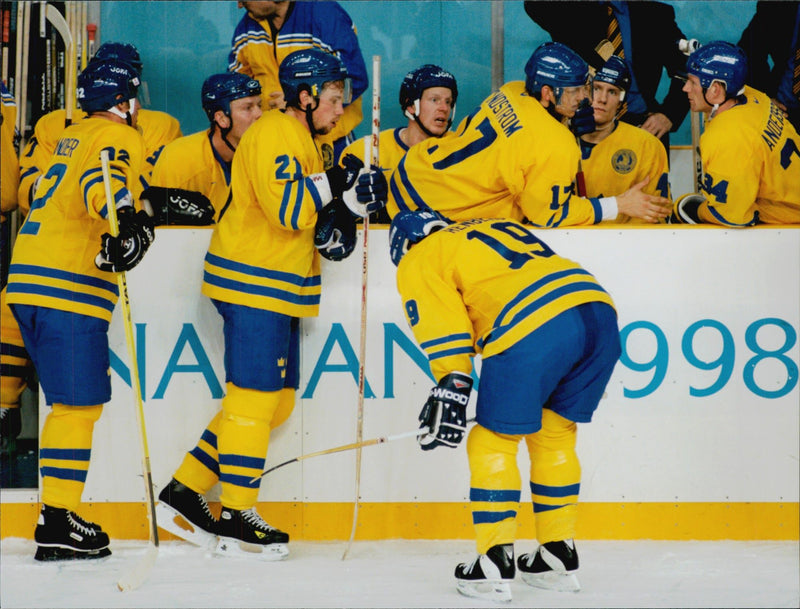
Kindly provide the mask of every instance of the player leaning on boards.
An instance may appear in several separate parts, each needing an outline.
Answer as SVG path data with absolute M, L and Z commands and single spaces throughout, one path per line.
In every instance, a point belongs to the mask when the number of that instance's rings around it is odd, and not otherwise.
M 114 60 L 92 61 L 78 77 L 78 102 L 88 116 L 65 130 L 34 194 L 30 211 L 16 241 L 10 270 L 7 300 L 21 330 L 26 348 L 34 362 L 50 411 L 42 429 L 39 456 L 42 509 L 35 532 L 36 560 L 99 558 L 110 554 L 108 536 L 99 525 L 83 520 L 77 513 L 90 462 L 93 428 L 111 394 L 108 328 L 119 293 L 114 273 L 133 269 L 142 259 L 154 238 L 153 221 L 144 211 L 137 211 L 134 203 L 141 173 L 145 170 L 145 144 L 136 129 L 138 116 L 137 89 L 140 81 L 133 66 Z M 101 150 L 109 151 L 113 193 L 119 222 L 119 236 L 111 237 L 100 157 Z
M 643 129 L 618 120 L 618 115 L 631 83 L 630 73 L 624 61 L 613 54 L 594 76 L 592 82 L 592 106 L 594 113 L 595 127 L 593 131 L 581 135 L 579 139 L 587 197 L 602 197 L 607 193 L 625 190 L 646 179 L 650 180 L 641 191 L 670 199 L 667 153 L 660 140 Z M 621 213 L 610 223 L 645 223 L 641 218 L 633 218 Z
M 520 555 L 517 565 L 525 581 L 534 586 L 559 590 L 578 590 L 578 557 L 574 542 L 581 469 L 575 449 L 577 424 L 590 421 L 622 350 L 613 301 L 592 275 L 573 262 L 559 256 L 518 222 L 504 219 L 475 219 L 449 225 L 439 213 L 428 211 L 402 212 L 394 217 L 390 233 L 391 258 L 397 266 L 397 284 L 408 323 L 428 358 L 433 376 L 438 380 L 418 418 L 431 432 L 419 438 L 423 450 L 460 444 L 466 429 L 466 410 L 472 386 L 472 356 L 483 355 L 476 423 L 468 435 L 467 450 L 470 472 L 470 498 L 478 552 L 476 560 L 456 566 L 457 589 L 465 595 L 511 601 L 510 583 L 515 577 L 514 550 L 521 485 L 517 461 L 518 442 L 525 439 L 531 459 L 530 488 L 539 546 L 536 552 Z
M 672 221 L 692 224 L 709 223 L 732 227 L 744 227 L 760 224 L 800 224 L 800 137 L 781 109 L 765 94 L 744 84 L 747 71 L 746 58 L 740 48 L 723 41 L 715 41 L 702 46 L 691 55 L 687 62 L 687 80 L 683 88 L 688 97 L 691 109 L 706 114 L 707 122 L 700 140 L 700 152 L 703 168 L 702 193 L 685 195 L 676 201 Z
M 151 199 L 158 198 L 173 203 L 172 207 L 166 204 L 158 206 L 170 213 L 184 212 L 179 216 L 181 223 L 194 225 L 213 224 L 222 214 L 231 197 L 230 181 L 233 156 L 245 131 L 261 116 L 261 86 L 256 80 L 236 71 L 210 75 L 204 82 L 201 89 L 201 104 L 211 124 L 208 129 L 175 140 L 163 148 L 153 170 L 149 187 L 142 196 Z
M 559 43 L 545 43 L 535 50 L 525 67 L 525 81 L 507 83 L 483 101 L 477 110 L 461 122 L 454 138 L 426 141 L 410 149 L 392 175 L 388 211 L 391 216 L 402 210 L 412 210 L 427 206 L 456 221 L 477 217 L 500 217 L 528 221 L 537 226 L 552 227 L 594 223 L 618 217 L 619 212 L 654 223 L 669 213 L 670 200 L 642 193 L 642 182 L 620 195 L 587 199 L 573 194 L 580 153 L 573 134 L 564 124 L 574 117 L 581 101 L 587 98 L 588 66 L 576 53 Z
M 339 58 L 314 48 L 291 53 L 281 63 L 279 75 L 287 106 L 285 112 L 267 112 L 248 129 L 238 145 L 232 170 L 232 202 L 214 229 L 205 263 L 203 294 L 209 296 L 224 320 L 226 391 L 221 411 L 211 420 L 196 446 L 186 455 L 169 486 L 169 505 L 194 526 L 191 533 L 185 531 L 182 537 L 204 547 L 216 542 L 217 554 L 239 554 L 269 560 L 287 557 L 289 535 L 266 523 L 256 510 L 260 479 L 268 449 L 271 429 L 283 423 L 292 412 L 299 380 L 300 318 L 317 316 L 321 291 L 320 257 L 313 241 L 319 214 L 336 206 L 346 209 L 350 224 L 385 205 L 386 183 L 380 171 L 345 171 L 337 166 L 325 172 L 317 138 L 330 132 L 342 116 L 349 91 L 348 74 Z M 218 522 L 210 515 L 204 496 L 218 480 L 221 484 L 221 516 Z
M 429 138 L 455 137 L 450 128 L 453 122 L 458 92 L 456 79 L 451 73 L 438 66 L 431 64 L 426 64 L 407 73 L 400 86 L 399 101 L 401 109 L 408 120 L 406 126 L 382 130 L 379 137 L 379 158 L 382 169 L 391 172 L 396 168 L 400 160 L 410 147 Z M 353 154 L 364 162 L 364 142 L 360 140 L 349 145 L 342 153 L 342 158 L 348 154 Z M 390 219 L 384 208 L 369 221 L 388 224 Z

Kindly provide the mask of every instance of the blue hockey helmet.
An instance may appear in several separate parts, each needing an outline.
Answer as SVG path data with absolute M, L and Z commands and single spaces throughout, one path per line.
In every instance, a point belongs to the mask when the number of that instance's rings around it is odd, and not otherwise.
M 631 84 L 631 76 L 630 71 L 625 61 L 616 55 L 612 55 L 594 76 L 593 80 L 608 83 L 621 89 L 620 101 L 624 100 L 625 94 L 629 89 Z
M 576 87 L 585 85 L 588 81 L 589 75 L 589 68 L 587 63 L 574 51 L 562 43 L 554 42 L 545 42 L 534 51 L 525 66 L 525 86 L 530 95 L 538 94 L 541 90 L 542 86 L 547 85 L 555 90 L 567 87 Z
M 399 93 L 399 101 L 401 109 L 404 113 L 409 105 L 414 105 L 419 100 L 426 89 L 434 87 L 442 87 L 450 89 L 453 97 L 452 104 L 454 108 L 459 94 L 455 77 L 449 72 L 434 64 L 426 64 L 407 73 L 402 81 Z
M 211 75 L 204 81 L 201 91 L 201 98 L 202 106 L 210 121 L 213 122 L 215 113 L 220 110 L 230 117 L 230 102 L 242 98 L 261 95 L 261 86 L 258 81 L 244 74 L 237 72 L 226 72 Z
M 90 61 L 113 60 L 121 61 L 133 67 L 140 78 L 142 73 L 143 65 L 138 51 L 134 45 L 122 42 L 105 42 L 99 47 Z
M 110 59 L 94 61 L 88 64 L 84 70 L 77 76 L 77 96 L 80 107 L 87 113 L 91 112 L 106 111 L 120 103 L 137 97 L 140 81 L 139 76 L 134 67 L 124 62 Z
M 340 59 L 336 56 L 316 48 L 308 48 L 290 53 L 281 63 L 279 69 L 279 80 L 284 93 L 284 98 L 287 106 L 298 106 L 300 91 L 307 90 L 314 98 L 318 98 L 325 84 L 334 81 L 344 81 L 344 104 L 350 103 L 351 93 L 351 82 L 346 68 Z
M 393 263 L 397 266 L 402 258 L 412 246 L 434 232 L 447 226 L 452 223 L 436 211 L 427 208 L 413 211 L 401 211 L 392 220 L 389 237 L 390 245 L 390 255 Z
M 703 89 L 707 89 L 715 81 L 721 82 L 726 88 L 726 96 L 730 98 L 742 94 L 748 69 L 746 56 L 740 48 L 725 41 L 714 41 L 700 47 L 689 56 L 686 67 L 688 74 L 698 78 Z

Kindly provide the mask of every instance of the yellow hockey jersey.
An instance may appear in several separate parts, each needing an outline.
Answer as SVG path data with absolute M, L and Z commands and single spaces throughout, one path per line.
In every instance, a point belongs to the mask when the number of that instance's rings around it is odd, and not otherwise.
M 113 273 L 99 270 L 93 263 L 100 249 L 102 234 L 109 231 L 106 200 L 100 158 L 101 149 L 109 150 L 112 188 L 116 202 L 138 188 L 139 176 L 144 166 L 144 143 L 140 134 L 126 125 L 99 118 L 89 118 L 64 130 L 34 196 L 30 211 L 17 237 L 9 271 L 7 302 L 52 308 L 110 320 L 118 295 L 117 283 Z
M 43 116 L 36 123 L 33 135 L 26 145 L 20 156 L 20 179 L 18 195 L 20 207 L 26 214 L 31 194 L 30 190 L 37 177 L 41 175 L 48 163 L 65 128 L 66 111 L 60 108 Z M 140 177 L 140 185 L 134 195 L 138 196 L 142 189 L 146 187 L 151 172 L 161 150 L 165 144 L 181 136 L 180 126 L 177 119 L 163 112 L 140 108 L 137 123 L 138 129 L 144 140 L 146 155 L 146 166 Z M 75 111 L 71 123 L 76 125 L 86 119 L 87 114 L 81 111 Z
M 705 130 L 700 139 L 700 150 L 703 166 L 703 193 L 707 199 L 698 209 L 698 216 L 705 222 L 737 227 L 759 223 L 778 224 L 800 224 L 800 138 L 794 127 L 784 117 L 782 112 L 764 93 L 745 86 L 746 102 L 725 110 L 706 123 Z
M 400 133 L 404 128 L 400 127 L 381 131 L 379 134 L 379 162 L 382 169 L 391 171 L 395 169 L 409 148 L 400 137 Z M 343 157 L 347 154 L 353 154 L 364 162 L 365 148 L 364 137 L 346 146 L 340 157 L 340 164 Z M 441 138 L 433 138 L 440 141 L 451 137 L 455 137 L 455 132 L 448 131 L 443 134 Z
M 613 306 L 613 301 L 593 276 L 576 263 L 557 255 L 521 223 L 503 219 L 474 219 L 449 226 L 431 235 L 412 247 L 400 262 L 397 274 L 397 286 L 402 299 L 407 320 L 418 342 L 428 356 L 432 372 L 437 381 L 452 371 L 471 372 L 470 357 L 481 352 L 484 359 L 502 352 L 563 311 L 587 302 L 605 302 Z
M 526 93 L 523 81 L 509 82 L 487 98 L 472 115 L 463 120 L 456 131 L 457 137 L 441 140 L 431 138 L 410 149 L 391 176 L 388 210 L 392 217 L 400 210 L 413 210 L 427 206 L 456 221 L 480 217 L 501 217 L 529 221 L 536 226 L 549 227 L 597 223 L 603 218 L 599 200 L 573 197 L 573 183 L 577 170 L 580 151 L 573 136 L 567 128 L 551 116 L 540 102 Z
M 599 143 L 593 145 L 582 140 L 581 147 L 583 156 L 582 165 L 585 180 L 587 197 L 608 197 L 621 193 L 648 177 L 651 178 L 642 192 L 671 199 L 666 149 L 656 137 L 641 128 L 622 122 L 617 122 L 615 130 Z M 641 219 L 619 214 L 617 218 L 605 222 L 614 224 L 631 223 L 647 225 L 648 223 Z
M 13 96 L 8 93 L 3 83 L 0 98 L 2 117 L 2 125 L 0 125 L 0 202 L 2 206 L 2 212 L 12 211 L 17 208 L 17 192 L 19 180 L 19 167 L 17 153 L 14 142 L 16 131 L 15 125 L 16 121 L 16 107 Z
M 231 173 L 230 163 L 221 158 L 212 145 L 209 131 L 203 131 L 179 138 L 164 146 L 153 169 L 149 182 L 151 186 L 178 188 L 199 192 L 209 199 L 215 210 L 215 221 L 218 221 L 222 211 L 229 202 Z
M 308 129 L 296 119 L 281 112 L 267 112 L 249 127 L 241 140 L 233 161 L 231 186 L 233 194 L 231 203 L 214 230 L 206 258 L 202 293 L 213 299 L 276 312 L 296 317 L 317 316 L 321 291 L 320 258 L 313 241 L 317 213 L 324 203 L 310 175 L 324 171 L 322 158 Z

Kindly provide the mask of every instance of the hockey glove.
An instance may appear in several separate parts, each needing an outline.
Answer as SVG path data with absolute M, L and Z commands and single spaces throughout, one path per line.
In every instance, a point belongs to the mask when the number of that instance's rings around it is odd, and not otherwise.
M 388 195 L 388 185 L 382 170 L 378 167 L 372 166 L 370 170 L 364 172 L 359 175 L 355 189 L 355 201 L 348 191 L 344 193 L 344 200 L 349 209 L 358 216 L 365 217 L 380 210 L 385 207 Z
M 127 205 L 117 210 L 119 226 L 119 236 L 113 236 L 108 233 L 102 235 L 101 250 L 95 260 L 95 264 L 100 270 L 112 272 L 122 272 L 131 270 L 140 262 L 155 238 L 153 219 L 144 211 L 135 211 L 132 206 Z
M 342 166 L 337 165 L 329 169 L 325 173 L 333 199 L 342 198 L 345 192 L 353 190 L 358 178 L 360 172 L 364 166 L 363 162 L 353 154 L 347 154 L 342 159 Z
M 703 195 L 695 193 L 691 193 L 682 196 L 675 202 L 672 215 L 668 218 L 668 223 L 673 224 L 699 224 L 703 222 L 698 215 L 698 207 L 706 200 Z
M 418 441 L 422 450 L 431 450 L 439 446 L 457 447 L 462 440 L 466 429 L 466 409 L 471 391 L 473 380 L 469 375 L 459 372 L 452 372 L 440 380 L 437 386 L 433 388 L 419 416 L 420 429 L 427 427 L 429 432 L 418 437 Z
M 314 239 L 314 244 L 324 258 L 334 261 L 342 260 L 348 257 L 356 247 L 357 233 L 355 218 L 341 200 L 334 200 L 331 204 L 324 207 L 319 211 L 315 228 Z
M 580 103 L 570 122 L 571 129 L 576 136 L 580 136 L 584 134 L 596 131 L 596 125 L 590 99 L 584 98 Z
M 215 210 L 207 197 L 200 192 L 181 189 L 151 186 L 145 189 L 140 197 L 143 208 L 151 210 L 155 226 L 172 225 L 195 226 L 206 226 L 214 223 Z

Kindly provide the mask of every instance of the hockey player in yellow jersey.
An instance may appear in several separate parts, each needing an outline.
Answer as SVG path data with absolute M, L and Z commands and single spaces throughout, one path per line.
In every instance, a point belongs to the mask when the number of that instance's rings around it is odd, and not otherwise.
M 476 219 L 450 224 L 434 211 L 403 211 L 394 217 L 389 235 L 391 259 L 397 266 L 397 285 L 409 326 L 427 355 L 436 384 L 420 414 L 421 428 L 428 428 L 419 440 L 422 450 L 458 446 L 466 431 L 466 411 L 473 383 L 473 355 L 482 354 L 476 423 L 468 434 L 467 451 L 470 473 L 470 498 L 478 555 L 472 562 L 459 564 L 454 572 L 459 592 L 498 601 L 511 601 L 510 583 L 518 569 L 528 585 L 559 590 L 578 590 L 578 556 L 574 541 L 581 470 L 575 449 L 577 423 L 590 422 L 621 352 L 616 312 L 611 297 L 590 273 L 574 262 L 559 256 L 518 221 L 503 219 Z M 531 463 L 529 480 L 539 548 L 514 560 L 514 543 L 517 536 L 516 518 L 522 492 L 517 457 L 519 441 L 527 443 Z
M 617 116 L 631 83 L 630 73 L 623 59 L 612 55 L 592 78 L 592 105 L 595 124 L 595 129 L 580 136 L 579 141 L 587 197 L 602 197 L 609 193 L 623 191 L 646 179 L 650 180 L 641 192 L 670 198 L 667 152 L 659 139 L 643 129 L 617 120 Z M 646 223 L 641 219 L 619 214 L 611 223 Z
M 450 129 L 453 122 L 458 92 L 456 79 L 451 73 L 438 66 L 431 64 L 426 64 L 407 73 L 402 81 L 399 94 L 400 107 L 408 120 L 406 126 L 383 130 L 379 135 L 379 158 L 381 167 L 388 172 L 393 171 L 410 147 L 429 138 L 447 138 L 455 135 Z M 353 154 L 364 162 L 365 146 L 363 139 L 350 144 L 341 155 Z M 370 222 L 389 224 L 390 218 L 384 208 Z
M 342 116 L 350 82 L 341 60 L 316 48 L 292 52 L 280 65 L 280 79 L 287 105 L 285 112 L 267 112 L 246 131 L 233 158 L 231 204 L 215 227 L 205 262 L 203 294 L 211 298 L 222 318 L 225 349 L 226 392 L 220 412 L 213 418 L 159 497 L 159 509 L 166 509 L 169 518 L 179 518 L 193 526 L 181 536 L 201 546 L 216 543 L 216 552 L 225 556 L 239 553 L 267 560 L 283 559 L 288 553 L 288 535 L 266 523 L 255 508 L 272 429 L 286 420 L 292 411 L 299 380 L 300 318 L 317 316 L 321 291 L 319 251 L 340 247 L 334 240 L 320 239 L 320 218 L 351 223 L 385 205 L 387 184 L 380 170 L 363 171 L 360 161 L 325 171 L 316 136 L 329 133 Z M 221 513 L 218 523 L 209 513 L 204 495 L 218 480 L 221 484 Z
M 20 403 L 20 396 L 26 385 L 24 380 L 30 363 L 18 328 L 5 302 L 5 289 L 10 251 L 9 235 L 10 231 L 6 224 L 7 214 L 17 209 L 17 190 L 19 179 L 19 170 L 16 140 L 18 133 L 16 127 L 16 105 L 13 97 L 6 88 L 4 83 L 0 82 L 0 107 L 2 111 L 0 125 L 0 201 L 2 205 L 2 225 L 0 240 L 2 250 L 0 262 L 0 286 L 4 289 L 0 293 L 0 307 L 2 324 L 0 358 L 0 454 L 14 454 L 16 446 L 16 439 L 21 430 Z
M 326 170 L 339 160 L 343 148 L 349 143 L 348 135 L 359 125 L 363 118 L 362 95 L 368 84 L 367 71 L 358 41 L 356 29 L 347 12 L 336 2 L 279 1 L 238 2 L 239 7 L 247 11 L 237 25 L 233 35 L 228 69 L 246 74 L 258 80 L 262 87 L 262 107 L 264 111 L 284 108 L 285 101 L 279 79 L 279 65 L 290 53 L 307 48 L 316 48 L 336 55 L 344 63 L 352 83 L 352 100 L 346 105 L 344 114 L 330 133 L 318 136 L 319 146 L 323 154 Z
M 231 193 L 230 184 L 233 155 L 244 133 L 261 115 L 261 88 L 259 82 L 237 71 L 211 75 L 204 81 L 201 92 L 202 105 L 210 122 L 210 128 L 175 140 L 164 147 L 151 175 L 150 186 L 143 196 L 149 199 L 159 197 L 172 201 L 176 198 L 184 204 L 173 209 L 177 211 L 188 206 L 195 206 L 197 215 L 193 225 L 210 224 L 219 219 L 230 201 Z M 202 199 L 208 200 L 213 207 L 213 214 L 209 218 L 204 212 Z M 166 204 L 160 208 L 168 209 Z
M 36 122 L 33 135 L 26 145 L 20 156 L 20 165 L 21 177 L 19 187 L 19 206 L 27 214 L 36 181 L 42 174 L 44 168 L 48 163 L 67 124 L 65 109 L 51 111 Z M 164 112 L 139 107 L 138 128 L 145 141 L 146 163 L 138 189 L 145 188 L 158 155 L 165 144 L 181 136 L 180 123 L 173 117 Z M 138 51 L 132 44 L 118 42 L 106 42 L 100 46 L 90 61 L 107 60 L 119 60 L 133 67 L 141 80 L 142 65 Z M 72 124 L 77 124 L 86 118 L 86 112 L 76 112 L 72 118 Z
M 154 239 L 153 221 L 145 211 L 137 211 L 134 198 L 145 163 L 143 139 L 136 129 L 138 76 L 134 68 L 117 60 L 92 61 L 78 77 L 78 102 L 88 116 L 78 124 L 66 128 L 34 194 L 30 210 L 17 238 L 10 267 L 7 301 L 19 325 L 26 348 L 34 362 L 47 403 L 52 407 L 41 432 L 39 456 L 42 510 L 35 530 L 36 560 L 95 558 L 110 555 L 108 535 L 98 526 L 77 515 L 90 462 L 93 428 L 111 394 L 108 327 L 119 294 L 114 274 L 137 266 Z M 112 190 L 119 220 L 119 236 L 109 235 L 108 213 L 100 157 L 101 150 L 109 151 Z
M 575 196 L 573 184 L 578 167 L 579 151 L 574 136 L 564 123 L 576 115 L 580 102 L 587 97 L 588 66 L 577 54 L 562 44 L 550 42 L 535 49 L 525 68 L 526 80 L 507 83 L 487 98 L 474 113 L 463 120 L 456 131 L 457 137 L 441 141 L 429 140 L 409 150 L 392 175 L 390 186 L 389 215 L 427 206 L 454 220 L 482 217 L 504 217 L 528 221 L 537 226 L 551 227 L 596 223 L 617 218 L 619 212 L 654 223 L 668 214 L 669 200 L 641 192 L 642 182 L 619 195 L 588 199 Z
M 732 227 L 744 227 L 759 224 L 800 224 L 800 137 L 781 109 L 765 94 L 746 85 L 747 60 L 741 49 L 726 42 L 718 41 L 701 46 L 687 60 L 687 81 L 684 86 L 692 110 L 706 113 L 705 129 L 700 139 L 700 154 L 703 167 L 703 183 L 701 193 L 685 195 L 676 200 L 673 221 L 688 223 L 709 223 Z

